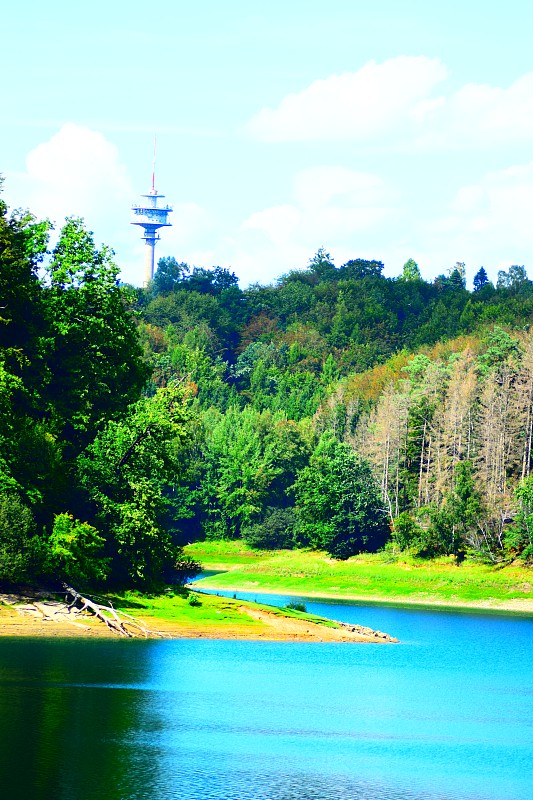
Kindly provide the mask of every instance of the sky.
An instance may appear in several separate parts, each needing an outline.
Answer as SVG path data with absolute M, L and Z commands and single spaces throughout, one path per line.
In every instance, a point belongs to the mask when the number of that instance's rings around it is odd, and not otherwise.
M 172 256 L 193 266 L 221 266 L 237 273 L 242 285 L 273 283 L 288 270 L 304 268 L 317 250 L 323 246 L 338 267 L 351 258 L 381 259 L 389 276 L 400 275 L 404 262 L 413 257 L 428 280 L 464 261 L 469 283 L 481 265 L 492 279 L 513 264 L 524 265 L 533 279 L 533 59 L 530 40 L 533 27 L 533 4 L 527 1 L 455 0 L 432 4 L 415 0 L 268 0 L 159 0 L 155 3 L 124 0 L 81 2 L 29 0 L 24 4 L 8 3 L 2 11 L 2 101 L 0 105 L 0 173 L 5 177 L 4 198 L 11 208 L 27 208 L 40 218 L 49 217 L 58 229 L 67 215 L 82 216 L 97 241 L 113 247 L 123 281 L 143 284 L 143 245 L 138 228 L 131 225 L 131 205 L 150 189 L 154 138 L 157 134 L 156 187 L 173 207 L 171 228 L 162 229 L 155 257 Z

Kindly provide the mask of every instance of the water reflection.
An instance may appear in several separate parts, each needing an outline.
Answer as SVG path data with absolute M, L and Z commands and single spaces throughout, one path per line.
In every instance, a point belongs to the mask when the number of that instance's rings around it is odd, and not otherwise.
M 435 615 L 435 619 L 410 613 L 396 621 L 405 644 L 393 646 L 211 641 L 152 641 L 0 640 L 0 787 L 8 800 L 175 800 L 338 800 L 523 800 L 533 796 L 530 766 L 533 755 L 533 695 L 530 666 L 533 655 L 532 621 Z
M 132 769 L 128 739 L 137 728 L 144 694 L 134 687 L 146 679 L 146 648 L 139 648 L 137 642 L 102 642 L 63 640 L 19 640 L 1 641 L 0 676 L 0 780 L 4 797 L 43 800 L 67 798 L 106 799 L 136 797 L 139 786 L 138 771 L 144 771 L 148 788 L 152 765 L 142 751 L 135 752 L 135 765 Z M 109 689 L 109 679 L 119 681 L 122 688 Z

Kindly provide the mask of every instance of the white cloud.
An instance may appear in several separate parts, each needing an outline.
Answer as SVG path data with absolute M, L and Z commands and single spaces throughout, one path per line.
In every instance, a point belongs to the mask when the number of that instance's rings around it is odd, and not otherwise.
M 371 208 L 375 206 L 381 206 L 395 199 L 396 193 L 386 184 L 382 178 L 374 174 L 357 171 L 341 166 L 316 166 L 301 171 L 294 177 L 294 194 L 299 204 L 304 208 L 323 208 L 333 204 L 343 208 Z
M 236 272 L 243 286 L 258 282 L 264 284 L 274 281 L 289 270 L 303 268 L 316 249 L 315 240 L 303 243 L 295 237 L 288 236 L 285 241 L 275 240 L 263 228 L 246 226 L 246 222 L 234 235 L 229 236 L 217 243 L 217 263 L 227 267 Z
M 25 173 L 13 176 L 10 182 L 10 194 L 24 200 L 20 204 L 29 207 L 37 216 L 47 216 L 61 223 L 66 215 L 78 215 L 84 217 L 91 228 L 104 225 L 108 216 L 113 214 L 112 209 L 127 207 L 132 198 L 132 187 L 126 171 L 120 162 L 117 148 L 100 133 L 72 123 L 67 123 L 47 141 L 34 148 L 27 156 Z
M 248 123 L 248 130 L 259 139 L 267 141 L 333 140 L 346 139 L 364 141 L 400 125 L 410 126 L 420 113 L 420 104 L 426 105 L 429 92 L 447 76 L 447 69 L 439 60 L 420 56 L 400 56 L 378 64 L 371 60 L 356 72 L 339 75 L 316 81 L 300 92 L 291 94 L 284 98 L 276 109 L 264 108 Z
M 467 84 L 430 110 L 427 115 L 419 120 L 419 128 L 414 141 L 419 146 L 429 149 L 442 149 L 464 147 L 486 148 L 530 141 L 533 134 L 533 72 L 522 75 L 507 88 L 496 87 L 484 84 Z
M 309 167 L 294 173 L 290 190 L 269 206 L 254 205 L 255 211 L 239 213 L 231 204 L 227 209 L 205 208 L 193 202 L 177 204 L 171 217 L 172 227 L 162 230 L 156 257 L 170 255 L 196 266 L 220 265 L 235 270 L 244 284 L 256 281 L 267 282 L 292 269 L 303 268 L 318 247 L 325 246 L 339 265 L 353 257 L 383 259 L 388 275 L 396 275 L 410 255 L 419 261 L 423 274 L 430 279 L 458 261 L 466 261 L 470 277 L 482 263 L 493 278 L 499 268 L 522 262 L 533 274 L 533 264 L 527 265 L 527 254 L 533 252 L 533 162 L 491 172 L 468 183 L 460 177 L 455 179 L 456 190 L 451 201 L 449 182 L 440 193 L 431 183 L 431 202 L 425 203 L 423 192 L 413 192 L 404 180 L 396 178 L 399 189 L 390 181 L 383 165 L 383 176 L 335 164 Z M 6 198 L 10 205 L 29 207 L 35 214 L 52 217 L 60 224 L 67 213 L 83 215 L 98 244 L 105 241 L 115 248 L 124 279 L 138 284 L 142 281 L 143 263 L 141 233 L 130 225 L 129 207 L 136 194 L 115 148 L 102 134 L 70 123 L 29 153 L 25 173 L 8 175 Z M 525 82 L 516 90 L 480 90 L 472 104 L 476 111 L 454 134 L 456 144 L 476 114 L 481 115 L 497 98 L 500 108 L 511 108 L 517 96 L 527 94 Z M 417 125 L 430 125 L 451 99 L 436 103 L 416 103 Z M 465 115 L 469 105 L 463 97 L 462 106 Z
M 322 242 L 333 241 L 341 242 L 359 231 L 367 231 L 395 213 L 396 192 L 377 176 L 336 166 L 322 166 L 303 170 L 295 175 L 293 185 L 294 203 L 272 207 L 253 214 L 243 223 L 243 229 L 255 229 L 263 231 L 274 244 L 281 245 L 293 240 L 302 243 L 306 241 Z
M 454 201 L 453 210 L 461 214 L 455 217 L 458 226 L 471 233 L 480 233 L 494 241 L 501 241 L 529 252 L 533 246 L 533 227 L 531 223 L 533 216 L 533 162 L 523 165 L 519 165 L 487 174 L 479 185 L 463 187 L 459 190 Z
M 369 240 L 386 224 L 399 216 L 397 191 L 378 176 L 337 166 L 321 166 L 300 171 L 293 178 L 293 202 L 267 208 L 252 214 L 242 223 L 234 248 L 238 255 L 234 260 L 235 267 L 243 265 L 247 280 L 254 280 L 247 264 L 258 264 L 275 278 L 287 270 L 304 267 L 317 248 L 323 245 L 328 249 L 334 243 L 336 252 L 342 257 L 346 254 L 346 260 L 354 255 L 354 244 L 357 240 L 357 255 L 365 256 L 370 250 Z
M 173 210 L 169 217 L 172 227 L 162 231 L 161 235 L 165 248 L 194 246 L 199 239 L 212 238 L 213 229 L 217 226 L 214 220 L 200 205 L 191 202 L 174 205 Z
M 500 267 L 507 269 L 511 263 L 524 264 L 533 277 L 533 263 L 527 264 L 527 255 L 533 251 L 533 162 L 485 174 L 478 182 L 458 187 L 450 201 L 443 199 L 440 208 L 404 208 L 405 196 L 378 176 L 337 167 L 321 167 L 302 171 L 294 177 L 292 202 L 268 208 L 250 215 L 234 238 L 226 242 L 224 251 L 243 279 L 250 281 L 276 277 L 290 269 L 303 268 L 319 246 L 326 246 L 339 265 L 354 257 L 383 259 L 388 275 L 399 275 L 403 263 L 411 256 L 418 261 L 424 276 L 430 280 L 459 261 L 465 261 L 470 280 L 482 263 L 494 280 Z
M 282 245 L 289 241 L 292 236 L 301 224 L 302 218 L 302 213 L 293 205 L 286 204 L 269 208 L 252 214 L 242 225 L 242 229 L 256 229 L 264 232 L 275 245 Z
M 106 242 L 116 250 L 116 260 L 121 268 L 123 279 L 135 283 L 141 283 L 143 271 L 142 244 L 129 224 L 131 203 L 136 197 L 128 172 L 122 163 L 117 148 L 100 132 L 70 122 L 65 124 L 46 141 L 37 145 L 27 155 L 25 172 L 8 174 L 6 198 L 11 206 L 27 208 L 39 218 L 47 217 L 56 223 L 55 237 L 66 216 L 82 216 L 87 228 L 93 231 L 96 245 Z
M 435 95 L 435 91 L 448 75 L 447 68 L 441 61 L 423 56 L 399 56 L 378 64 L 372 60 L 355 72 L 332 76 L 314 82 L 300 92 L 287 95 L 275 109 L 265 107 L 249 121 L 247 128 L 251 135 L 262 141 L 330 141 L 349 140 L 360 144 L 386 146 L 392 149 L 411 147 L 418 149 L 445 149 L 463 147 L 490 147 L 508 143 L 530 141 L 533 134 L 533 72 L 526 73 L 505 88 L 481 84 L 468 83 L 451 93 Z

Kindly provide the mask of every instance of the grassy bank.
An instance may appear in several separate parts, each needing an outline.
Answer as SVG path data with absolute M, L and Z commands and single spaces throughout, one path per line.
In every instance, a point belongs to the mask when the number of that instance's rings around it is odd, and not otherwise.
M 99 601 L 129 615 L 153 634 L 169 638 L 200 638 L 261 639 L 283 641 L 376 641 L 376 635 L 381 642 L 389 637 L 355 626 L 348 630 L 341 623 L 288 608 L 277 608 L 267 605 L 194 592 L 180 591 L 153 596 L 132 592 L 100 598 Z M 0 636 L 77 637 L 102 637 L 117 636 L 103 622 L 87 612 L 83 614 L 70 613 L 62 598 L 28 590 L 24 595 L 6 593 L 0 594 Z M 138 634 L 139 628 L 132 627 L 131 632 Z
M 457 605 L 513 609 L 533 612 L 533 569 L 518 566 L 495 567 L 469 562 L 457 566 L 451 559 L 425 561 L 407 558 L 394 558 L 387 554 L 365 555 L 352 558 L 346 561 L 336 561 L 321 553 L 303 550 L 262 552 L 252 551 L 241 542 L 202 542 L 187 546 L 187 553 L 199 560 L 207 571 L 224 571 L 200 581 L 198 587 L 269 592 L 315 596 L 358 599 L 397 603 L 417 603 L 423 605 Z
M 152 620 L 170 623 L 185 630 L 206 629 L 221 629 L 244 625 L 249 630 L 260 627 L 260 623 L 246 612 L 246 608 L 262 611 L 280 619 L 302 620 L 329 627 L 337 627 L 337 624 L 328 619 L 287 608 L 281 608 L 208 594 L 192 593 L 173 593 L 153 596 L 129 592 L 111 599 L 115 607 L 149 623 Z

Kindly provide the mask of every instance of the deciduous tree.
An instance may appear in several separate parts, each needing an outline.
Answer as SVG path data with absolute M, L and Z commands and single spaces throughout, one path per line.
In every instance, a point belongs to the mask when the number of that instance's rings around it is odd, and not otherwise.
M 368 464 L 355 454 L 350 447 L 326 433 L 322 437 L 311 458 L 309 466 L 300 471 L 294 487 L 298 525 L 297 530 L 302 542 L 326 551 L 335 557 L 344 559 L 363 551 L 374 551 L 383 546 L 389 534 L 387 515 L 380 502 L 379 493 Z

